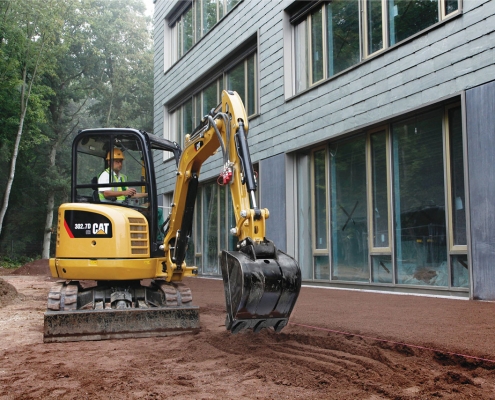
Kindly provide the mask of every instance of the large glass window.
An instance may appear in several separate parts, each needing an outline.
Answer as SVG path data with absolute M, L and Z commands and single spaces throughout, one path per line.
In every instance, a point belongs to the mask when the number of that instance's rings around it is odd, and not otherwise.
M 174 61 L 180 58 L 197 42 L 213 28 L 217 23 L 221 19 L 238 4 L 241 0 L 192 0 L 190 6 L 181 15 L 176 18 L 174 26 L 176 33 L 175 37 L 177 41 L 177 52 Z
M 439 4 L 438 0 L 388 0 L 389 24 L 389 39 L 390 45 L 393 45 L 436 23 L 439 18 Z
M 311 59 L 312 83 L 317 82 L 324 78 L 324 66 L 323 43 L 323 9 L 320 9 L 311 14 Z
M 383 48 L 383 19 L 382 0 L 366 0 L 366 25 L 367 53 L 371 54 Z
M 301 270 L 302 279 L 313 280 L 313 255 L 312 236 L 312 222 L 313 220 L 312 215 L 313 203 L 311 197 L 311 160 L 312 158 L 310 153 L 300 153 L 297 157 L 297 208 L 298 222 L 297 226 L 298 238 L 298 259 Z
M 235 250 L 237 243 L 237 237 L 230 234 L 230 229 L 235 226 L 235 219 L 229 187 L 225 186 L 219 186 L 216 181 L 201 184 L 198 189 L 198 194 L 196 200 L 193 233 L 189 245 L 193 250 L 188 252 L 189 258 L 185 259 L 188 265 L 196 265 L 202 275 L 213 275 L 217 276 L 221 274 L 220 267 L 220 257 L 222 249 L 231 251 Z M 254 169 L 258 169 L 257 165 L 253 165 Z
M 353 65 L 357 64 L 360 60 L 359 15 L 359 0 L 340 0 L 331 2 L 327 6 L 327 60 L 328 75 L 329 77 L 342 71 Z
M 256 53 L 253 53 L 225 74 L 226 80 L 225 89 L 237 91 L 243 101 L 247 114 L 250 116 L 256 113 L 257 105 L 257 78 L 256 73 L 257 69 L 256 62 Z
M 257 100 L 258 94 L 256 53 L 253 53 L 216 79 L 207 86 L 190 97 L 178 107 L 170 113 L 172 121 L 168 138 L 177 141 L 182 147 L 184 144 L 184 138 L 188 134 L 200 123 L 201 119 L 220 103 L 221 99 L 221 87 L 238 92 L 244 104 L 248 117 L 257 113 Z
M 314 235 L 315 239 L 314 262 L 314 279 L 324 279 L 328 280 L 330 277 L 330 265 L 328 252 L 327 225 L 327 206 L 328 202 L 327 197 L 327 174 L 326 149 L 313 152 L 313 172 L 314 180 L 313 184 L 314 200 L 314 227 L 315 231 Z
M 469 288 L 465 206 L 464 155 L 461 108 L 459 104 L 453 104 L 375 129 L 352 138 L 300 153 L 296 156 L 298 257 L 301 266 L 303 279 L 355 282 L 368 282 L 376 284 L 440 287 L 452 289 Z
M 365 137 L 361 136 L 360 138 L 330 146 L 331 164 L 332 220 L 332 241 L 333 279 L 349 281 L 369 281 L 368 247 L 366 174 Z
M 390 46 L 394 45 L 431 26 L 443 19 L 459 11 L 459 0 L 336 0 L 323 3 L 315 9 L 309 2 L 295 2 L 291 7 L 295 10 L 290 18 L 294 28 L 293 39 L 295 92 L 297 93 L 308 88 L 312 85 L 339 73 L 356 64 L 367 57 Z
M 371 172 L 372 210 L 371 208 L 373 236 L 372 237 L 372 244 L 373 248 L 389 248 L 390 244 L 389 219 L 389 198 L 388 193 L 387 166 L 387 138 L 386 131 L 383 130 L 370 135 L 371 165 Z
M 448 286 L 447 273 L 445 194 L 442 131 L 442 112 L 438 111 L 416 118 L 392 125 L 393 140 L 395 215 L 397 278 L 397 284 Z
M 453 233 L 453 246 L 467 246 L 466 227 L 465 197 L 464 174 L 464 162 L 462 140 L 462 128 L 461 111 L 460 106 L 448 110 L 448 123 L 450 135 L 451 175 L 452 189 L 451 194 L 452 206 L 453 225 L 452 229 Z

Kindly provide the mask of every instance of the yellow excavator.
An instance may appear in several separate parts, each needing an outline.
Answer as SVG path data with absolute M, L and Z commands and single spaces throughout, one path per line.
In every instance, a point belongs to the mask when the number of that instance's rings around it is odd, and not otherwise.
M 221 104 L 204 117 L 200 125 L 185 138 L 184 151 L 175 143 L 135 129 L 101 128 L 80 131 L 73 141 L 71 201 L 59 207 L 55 258 L 49 259 L 52 277 L 60 278 L 50 290 L 44 320 L 44 342 L 57 342 L 119 338 L 163 336 L 199 330 L 199 307 L 193 305 L 191 290 L 182 284 L 183 278 L 197 275 L 198 267 L 186 265 L 187 248 L 192 236 L 193 219 L 201 165 L 221 148 L 224 162 L 217 182 L 230 188 L 235 224 L 229 232 L 237 238 L 236 251 L 222 250 L 220 261 L 226 301 L 226 329 L 233 333 L 249 330 L 256 332 L 269 327 L 278 332 L 287 324 L 301 288 L 301 273 L 296 260 L 279 250 L 265 236 L 265 223 L 270 211 L 258 207 L 256 197 L 257 183 L 247 143 L 248 121 L 242 101 L 236 92 L 223 90 Z M 155 176 L 154 159 L 163 159 L 163 151 L 174 158 L 177 166 L 173 199 L 167 219 L 158 203 Z M 121 171 L 110 173 L 113 165 L 120 165 Z

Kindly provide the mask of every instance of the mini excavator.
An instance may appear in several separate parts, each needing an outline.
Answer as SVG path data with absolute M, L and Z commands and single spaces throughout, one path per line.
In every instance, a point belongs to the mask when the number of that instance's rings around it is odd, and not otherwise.
M 265 236 L 265 223 L 270 211 L 258 207 L 255 194 L 257 185 L 247 142 L 248 122 L 242 101 L 236 92 L 223 90 L 221 104 L 204 117 L 200 125 L 186 137 L 183 152 L 176 143 L 136 129 L 101 128 L 80 131 L 73 141 L 71 201 L 59 207 L 55 257 L 49 263 L 52 276 L 59 279 L 50 290 L 44 320 L 44 342 L 58 342 L 120 338 L 164 336 L 197 331 L 199 327 L 199 307 L 193 305 L 191 291 L 182 281 L 199 273 L 197 267 L 186 265 L 185 259 L 192 232 L 194 210 L 198 188 L 200 169 L 204 162 L 221 148 L 224 163 L 217 182 L 229 186 L 236 224 L 229 232 L 237 238 L 236 250 L 232 251 L 222 250 L 220 260 L 226 303 L 226 328 L 232 333 L 251 330 L 257 332 L 268 327 L 279 333 L 287 323 L 300 291 L 301 273 L 297 261 L 278 249 Z M 172 155 L 177 166 L 175 189 L 168 217 L 164 218 L 163 208 L 158 206 L 153 157 L 163 160 L 163 151 Z M 122 177 L 117 183 L 109 172 L 107 183 L 99 182 L 99 174 L 113 163 L 116 153 L 123 160 Z M 109 188 L 124 191 L 132 187 L 132 195 L 106 198 L 100 194 Z

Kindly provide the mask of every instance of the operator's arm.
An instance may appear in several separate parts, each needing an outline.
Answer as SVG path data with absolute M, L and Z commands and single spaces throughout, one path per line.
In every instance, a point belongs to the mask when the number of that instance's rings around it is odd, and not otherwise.
M 103 192 L 102 192 L 105 198 L 108 199 L 114 197 L 125 196 L 129 196 L 133 198 L 142 197 L 146 197 L 147 194 L 143 193 L 136 193 L 136 190 L 133 188 L 128 188 L 127 190 L 123 191 L 104 190 Z

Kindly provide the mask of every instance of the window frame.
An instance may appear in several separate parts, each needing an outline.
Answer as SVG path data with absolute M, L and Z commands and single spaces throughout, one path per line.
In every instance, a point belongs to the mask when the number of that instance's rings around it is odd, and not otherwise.
M 315 241 L 317 240 L 312 240 L 312 247 L 313 257 L 319 255 L 330 255 L 330 235 L 329 226 L 330 218 L 328 208 L 329 203 L 330 205 L 329 189 L 330 191 L 329 184 L 329 152 L 327 146 L 321 146 L 311 150 L 311 167 L 310 171 L 311 175 L 311 203 L 313 206 L 311 211 L 312 225 L 312 237 L 316 239 L 316 218 L 317 220 L 315 200 L 316 199 L 315 186 L 316 182 L 315 175 L 315 155 L 317 152 L 324 151 L 325 181 L 325 192 L 326 216 L 325 226 L 326 236 L 326 244 L 325 248 L 317 248 Z
M 393 207 L 392 194 L 392 179 L 391 172 L 392 160 L 390 134 L 390 124 L 367 131 L 366 146 L 367 183 L 368 181 L 367 190 L 368 227 L 369 233 L 368 237 L 369 241 L 368 246 L 370 257 L 374 255 L 392 255 L 394 247 L 394 238 L 392 226 Z M 375 233 L 375 229 L 373 215 L 373 208 L 374 204 L 373 197 L 373 177 L 372 164 L 373 166 L 371 135 L 384 131 L 385 137 L 386 169 L 387 199 L 387 225 L 389 242 L 388 246 L 378 247 L 374 247 L 373 237 Z
M 455 103 L 445 107 L 444 114 L 444 142 L 445 164 L 445 172 L 447 185 L 445 189 L 446 193 L 446 204 L 449 211 L 446 219 L 448 236 L 448 252 L 449 256 L 454 255 L 466 255 L 468 250 L 467 243 L 464 245 L 456 245 L 454 238 L 454 222 L 453 213 L 455 206 L 453 202 L 453 196 L 454 192 L 452 179 L 452 168 L 451 139 L 451 135 L 449 122 L 449 111 L 452 109 L 461 107 L 461 102 Z M 466 158 L 463 156 L 463 166 L 465 172 L 466 170 Z M 465 147 L 464 133 L 463 135 L 463 150 Z M 466 180 L 464 176 L 464 187 Z M 462 115 L 462 108 L 461 110 L 461 117 Z
M 328 38 L 327 7 L 328 1 L 319 0 L 308 2 L 295 2 L 285 9 L 283 21 L 284 31 L 284 65 L 284 74 L 290 76 L 290 80 L 284 78 L 285 94 L 286 100 L 299 95 L 329 80 L 334 78 L 379 55 L 388 50 L 404 44 L 413 39 L 461 14 L 463 10 L 463 0 L 457 0 L 458 8 L 446 15 L 446 5 L 449 0 L 436 0 L 438 5 L 438 22 L 431 25 L 411 35 L 392 45 L 389 42 L 388 0 L 380 0 L 382 13 L 382 35 L 383 39 L 382 48 L 370 53 L 368 47 L 368 7 L 367 0 L 359 0 L 358 10 L 359 14 L 359 61 L 332 75 L 329 75 L 328 66 L 328 48 L 327 44 Z M 323 48 L 323 78 L 313 83 L 312 36 L 311 38 L 312 14 L 318 8 L 323 9 L 322 22 L 323 30 L 322 34 Z M 296 33 L 296 28 L 302 23 L 306 23 L 305 34 L 306 40 L 305 57 L 307 61 L 305 67 L 305 73 L 307 80 L 305 87 L 299 87 L 298 80 L 297 62 L 298 58 L 296 37 L 301 39 Z
M 462 98 L 459 100 L 453 99 L 393 118 L 379 125 L 338 138 L 327 143 L 304 149 L 294 154 L 296 160 L 299 154 L 309 157 L 309 185 L 308 192 L 310 224 L 307 261 L 308 267 L 302 272 L 306 281 L 327 282 L 331 284 L 354 285 L 368 285 L 378 287 L 409 287 L 414 289 L 459 292 L 467 292 L 472 279 L 468 245 L 455 245 L 453 239 L 453 214 L 455 207 L 453 192 L 452 159 L 450 138 L 452 134 L 449 125 L 449 110 L 460 108 L 462 136 L 463 171 L 465 203 L 468 201 L 467 192 L 468 183 L 467 178 L 465 115 Z M 398 184 L 394 179 L 394 169 L 393 154 L 394 138 L 392 134 L 393 125 L 416 119 L 420 120 L 437 111 L 442 124 L 441 141 L 443 180 L 442 190 L 445 201 L 445 225 L 446 235 L 444 244 L 440 245 L 440 250 L 445 252 L 446 274 L 437 284 L 422 284 L 399 282 L 399 269 L 396 257 L 396 243 L 399 238 L 395 228 L 396 221 L 394 185 Z M 366 189 L 366 211 L 369 280 L 365 281 L 355 280 L 343 280 L 336 277 L 335 270 L 335 240 L 332 229 L 335 207 L 333 196 L 331 164 L 332 150 L 333 146 L 364 137 L 365 141 Z M 379 132 L 385 132 L 387 202 L 389 241 L 387 247 L 374 247 L 373 237 L 375 230 L 372 211 L 374 186 L 373 182 L 371 136 Z M 316 221 L 317 217 L 315 187 L 315 154 L 323 149 L 325 150 L 326 213 L 327 241 L 327 249 L 317 248 Z M 316 278 L 317 256 L 328 256 L 330 271 L 330 278 Z M 298 175 L 294 171 L 295 189 L 301 184 Z M 469 243 L 468 221 L 464 222 L 466 226 L 466 243 Z M 300 225 L 302 216 L 299 212 L 295 224 Z M 295 244 L 295 248 L 300 249 L 301 237 Z M 387 273 L 381 270 L 383 266 Z M 465 209 L 469 206 L 464 204 Z M 467 273 L 463 268 L 467 268 Z
M 192 49 L 196 44 L 219 24 L 224 18 L 240 4 L 245 0 L 233 0 L 237 2 L 229 9 L 232 0 L 216 0 L 216 21 L 208 31 L 204 32 L 204 0 L 179 0 L 165 18 L 165 24 L 170 31 L 164 42 L 164 47 L 171 47 L 171 63 L 173 64 L 178 61 Z M 183 26 L 184 17 L 191 10 L 192 44 L 186 51 L 182 51 L 183 43 Z

